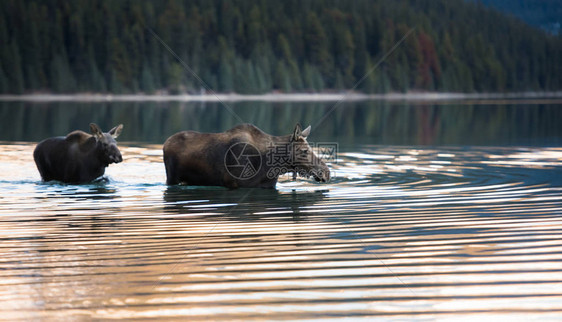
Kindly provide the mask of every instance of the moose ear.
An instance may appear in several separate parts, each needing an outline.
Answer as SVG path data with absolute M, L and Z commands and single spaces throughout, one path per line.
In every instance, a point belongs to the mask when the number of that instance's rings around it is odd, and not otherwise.
M 123 124 L 119 124 L 119 125 L 113 128 L 108 132 L 113 138 L 117 138 L 121 133 L 123 128 Z
M 295 127 L 294 131 L 291 138 L 291 141 L 295 141 L 299 139 L 300 136 L 301 138 L 302 132 L 300 123 L 297 123 Z
M 311 126 L 309 125 L 306 129 L 301 132 L 302 137 L 307 138 L 310 134 L 311 130 Z
M 103 132 L 102 131 L 98 125 L 94 123 L 90 123 L 90 128 L 91 134 L 95 136 L 95 137 L 99 139 L 100 138 L 103 136 Z

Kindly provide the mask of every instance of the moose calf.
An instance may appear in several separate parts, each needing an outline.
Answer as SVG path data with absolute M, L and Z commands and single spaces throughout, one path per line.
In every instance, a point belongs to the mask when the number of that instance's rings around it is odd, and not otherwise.
M 122 123 L 104 134 L 97 124 L 91 122 L 90 127 L 91 134 L 78 130 L 71 132 L 65 137 L 55 137 L 46 139 L 39 143 L 35 149 L 33 154 L 36 165 L 43 180 L 46 181 L 56 180 L 61 182 L 74 184 L 87 183 L 103 175 L 107 166 L 112 163 L 117 163 L 122 162 L 122 157 L 115 140 L 121 133 L 123 126 Z

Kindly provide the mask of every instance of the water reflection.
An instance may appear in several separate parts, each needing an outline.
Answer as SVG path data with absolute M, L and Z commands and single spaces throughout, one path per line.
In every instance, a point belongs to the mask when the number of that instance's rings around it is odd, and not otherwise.
M 116 189 L 108 186 L 108 178 L 103 178 L 96 183 L 84 185 L 69 185 L 54 181 L 48 182 L 38 182 L 36 188 L 39 194 L 38 194 L 37 198 L 42 199 L 61 198 L 65 198 L 73 200 L 109 200 L 117 198 Z
M 231 190 L 220 188 L 176 186 L 171 186 L 164 191 L 165 211 L 182 214 L 188 213 L 193 215 L 214 216 L 220 215 L 220 219 L 240 220 L 238 221 L 267 219 L 271 220 L 292 220 L 296 221 L 303 220 L 306 214 L 301 214 L 301 208 L 312 207 L 323 199 L 326 191 L 280 191 L 276 189 L 243 189 Z
M 277 135 L 289 134 L 297 122 L 313 125 L 313 140 L 327 142 L 338 142 L 343 147 L 355 144 L 414 145 L 481 145 L 488 146 L 511 145 L 529 145 L 554 146 L 562 144 L 562 129 L 558 122 L 562 117 L 562 104 L 558 101 L 530 102 L 520 105 L 518 101 L 506 102 L 461 102 L 430 105 L 379 101 L 345 102 L 335 110 L 317 127 L 318 121 L 333 108 L 334 102 L 306 102 L 292 103 L 270 102 L 233 102 L 228 104 L 243 121 L 255 124 L 267 132 Z M 0 102 L 0 140 L 37 142 L 47 137 L 63 135 L 77 128 L 87 129 L 89 122 L 97 122 L 103 129 L 122 123 L 126 128 L 119 140 L 123 141 L 163 143 L 167 137 L 179 131 L 187 129 L 209 132 L 221 132 L 238 124 L 239 120 L 219 103 L 193 102 L 132 102 L 92 103 L 78 102 L 46 103 Z

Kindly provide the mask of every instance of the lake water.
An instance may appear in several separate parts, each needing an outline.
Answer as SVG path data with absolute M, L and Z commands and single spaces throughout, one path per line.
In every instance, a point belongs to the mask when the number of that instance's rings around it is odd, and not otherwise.
M 562 307 L 562 103 L 557 101 L 460 102 L 420 103 L 357 102 L 343 104 L 330 112 L 335 103 L 228 103 L 240 118 L 276 135 L 289 134 L 297 121 L 313 127 L 310 143 L 338 143 L 337 158 L 330 163 L 333 179 L 327 185 L 283 176 L 276 190 L 166 186 L 161 144 L 170 135 L 179 130 L 223 131 L 240 122 L 227 108 L 215 103 L 0 103 L 0 315 L 2 319 L 185 319 L 192 320 L 371 319 L 375 316 L 385 320 L 560 319 Z M 106 130 L 119 123 L 126 125 L 119 143 L 125 162 L 108 167 L 105 180 L 90 185 L 67 185 L 41 182 L 31 154 L 37 141 L 79 128 L 85 130 L 92 121 Z

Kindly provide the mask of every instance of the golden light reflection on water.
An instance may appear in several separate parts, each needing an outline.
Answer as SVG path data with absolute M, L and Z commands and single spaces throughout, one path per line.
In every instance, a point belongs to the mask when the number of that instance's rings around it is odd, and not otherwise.
M 41 183 L 32 159 L 33 144 L 0 144 L 0 265 L 0 311 L 5 319 L 35 319 L 186 318 L 191 320 L 326 319 L 345 317 L 399 319 L 446 319 L 552 318 L 562 311 L 562 148 L 454 148 L 362 147 L 357 151 L 340 154 L 338 162 L 330 165 L 335 177 L 327 185 L 283 177 L 277 190 L 229 190 L 217 188 L 166 187 L 160 145 L 121 147 L 125 162 L 107 168 L 108 181 L 82 186 Z

